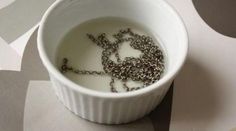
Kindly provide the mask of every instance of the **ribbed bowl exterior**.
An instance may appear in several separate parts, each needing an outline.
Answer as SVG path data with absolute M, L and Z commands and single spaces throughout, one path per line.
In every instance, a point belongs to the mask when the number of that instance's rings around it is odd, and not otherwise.
M 143 95 L 135 97 L 114 99 L 105 98 L 90 96 L 86 94 L 82 94 L 81 92 L 73 90 L 73 89 L 65 85 L 59 81 L 54 77 L 50 74 L 51 81 L 53 85 L 54 90 L 60 101 L 71 111 L 75 114 L 81 117 L 90 121 L 98 123 L 111 124 L 116 124 L 127 123 L 138 119 L 144 116 L 154 109 L 161 101 L 165 95 L 168 90 L 171 83 L 172 82 L 170 82 L 165 85 L 161 87 L 159 87 L 155 90 L 146 95 Z

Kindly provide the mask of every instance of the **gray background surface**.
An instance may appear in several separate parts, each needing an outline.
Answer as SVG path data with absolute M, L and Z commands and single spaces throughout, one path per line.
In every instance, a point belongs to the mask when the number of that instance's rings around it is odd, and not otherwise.
M 202 44 L 209 44 L 213 52 L 217 50 L 217 47 L 211 46 L 209 42 L 214 42 L 219 45 L 216 40 L 212 41 L 210 39 L 207 41 L 202 40 L 205 34 L 197 33 L 191 35 L 191 29 L 201 28 L 195 26 L 199 23 L 194 24 L 190 23 L 191 16 L 186 17 L 182 15 L 184 18 L 190 33 L 190 49 L 191 53 L 185 65 L 183 70 L 177 78 L 176 86 L 170 90 L 164 101 L 149 115 L 148 122 L 152 122 L 152 128 L 148 126 L 146 129 L 164 131 L 169 130 L 169 126 L 172 116 L 172 124 L 175 129 L 184 130 L 188 130 L 179 123 L 175 123 L 176 119 L 179 122 L 186 120 L 193 120 L 190 116 L 196 117 L 195 122 L 193 121 L 191 127 L 198 126 L 200 128 L 191 128 L 198 130 L 207 129 L 209 125 L 198 122 L 206 119 L 197 113 L 200 112 L 206 112 L 205 118 L 217 118 L 216 114 L 220 112 L 222 99 L 219 101 L 216 99 L 221 91 L 214 88 L 225 82 L 226 89 L 228 89 L 227 82 L 216 73 L 206 66 L 207 63 L 200 63 L 195 51 L 199 48 L 197 42 L 206 42 Z M 7 71 L 7 69 L 0 70 L 0 124 L 0 130 L 9 131 L 19 131 L 23 130 L 25 108 L 25 102 L 27 93 L 28 85 L 31 80 L 48 80 L 47 74 L 39 59 L 36 47 L 36 32 L 33 33 L 27 45 L 22 58 L 21 71 Z M 8 43 L 9 45 L 19 37 L 39 22 L 43 13 L 54 0 L 16 0 L 7 6 L 0 9 L 0 37 Z M 192 0 L 194 8 L 195 8 L 199 15 L 211 28 L 220 33 L 227 36 L 236 37 L 236 7 L 236 0 L 214 0 L 210 1 L 202 0 Z M 46 90 L 36 84 L 30 84 L 29 96 L 27 100 L 29 109 L 37 110 L 43 108 L 49 108 L 47 102 L 51 102 L 58 105 L 53 96 L 49 95 L 49 101 L 44 101 L 44 99 L 35 99 L 41 96 Z M 168 0 L 170 4 L 174 5 L 177 10 L 178 11 L 184 14 L 185 8 L 189 7 L 188 0 Z M 233 40 L 228 40 L 227 37 L 223 38 L 219 35 L 220 40 L 226 44 L 228 49 L 223 50 L 225 55 L 226 56 L 232 54 L 226 54 L 228 50 L 233 52 L 234 46 L 229 46 Z M 194 105 L 210 105 L 210 107 L 200 108 L 201 107 L 193 109 L 188 105 L 190 103 Z M 225 63 L 231 66 L 222 66 L 222 67 L 232 68 L 235 62 L 232 58 L 231 62 Z M 192 81 L 187 78 L 196 78 L 191 82 L 195 84 L 187 88 L 188 85 L 186 80 Z M 32 108 L 30 103 L 34 103 L 35 102 L 46 102 Z M 174 97 L 174 110 L 171 111 L 172 101 L 172 97 Z M 37 126 L 29 128 L 26 126 L 25 130 L 29 129 L 38 130 Z M 124 126 L 120 129 L 127 129 L 132 128 L 132 123 L 131 126 Z M 43 112 L 32 112 L 27 116 Z M 51 86 L 44 83 L 45 89 Z M 7 0 L 2 0 L 0 4 L 7 2 Z M 205 50 L 198 50 L 203 54 Z M 217 84 L 216 80 L 223 82 Z M 181 87 L 185 90 L 181 93 Z M 41 120 L 49 118 L 45 116 Z M 190 94 L 186 96 L 185 91 Z M 185 101 L 187 103 L 181 103 L 181 101 Z M 196 113 L 196 115 L 191 115 L 191 113 Z M 236 124 L 235 120 L 231 122 Z M 233 129 L 233 127 L 229 127 L 228 129 Z M 59 110 L 64 111 L 61 107 Z M 42 128 L 43 129 L 53 129 L 49 128 Z M 216 56 L 220 53 L 216 52 Z M 232 70 L 232 77 L 234 72 L 233 70 Z M 49 112 L 53 110 L 48 109 Z M 206 51 L 210 53 L 211 51 Z M 209 128 L 210 130 L 214 128 Z

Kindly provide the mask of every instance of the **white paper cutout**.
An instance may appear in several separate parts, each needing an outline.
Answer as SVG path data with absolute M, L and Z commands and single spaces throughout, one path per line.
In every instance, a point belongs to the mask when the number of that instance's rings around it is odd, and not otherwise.
M 147 117 L 135 122 L 127 124 L 117 125 L 105 125 L 93 123 L 83 119 L 75 115 L 63 106 L 57 99 L 52 87 L 51 83 L 48 81 L 30 81 L 26 99 L 25 111 L 24 120 L 24 131 L 67 131 L 65 130 L 72 131 L 127 131 L 154 131 L 151 120 Z
M 167 0 L 175 7 L 182 17 L 188 30 L 189 38 L 189 50 L 188 59 L 183 69 L 176 79 L 173 98 L 172 113 L 170 131 L 222 131 L 229 130 L 236 126 L 236 101 L 235 103 L 236 96 L 235 94 L 236 90 L 235 86 L 236 70 L 235 71 L 236 63 L 234 57 L 236 54 L 236 39 L 222 35 L 212 29 L 201 19 L 190 0 Z
M 16 1 L 14 0 L 0 0 L 0 9 L 1 9 L 8 6 L 14 2 Z
M 16 52 L 13 48 L 11 48 L 7 42 L 0 37 L 0 70 L 14 70 L 19 71 L 21 66 L 21 58 Z
M 14 49 L 15 49 L 16 52 L 22 57 L 23 57 L 24 50 L 28 40 L 32 34 L 38 26 L 38 24 L 37 24 L 28 31 L 21 36 L 11 43 L 10 42 L 10 46 Z

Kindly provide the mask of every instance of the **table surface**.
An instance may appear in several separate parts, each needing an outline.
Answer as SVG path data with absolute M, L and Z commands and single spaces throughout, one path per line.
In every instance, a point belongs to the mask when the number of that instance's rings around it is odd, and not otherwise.
M 52 90 L 47 73 L 39 58 L 36 45 L 37 31 L 38 24 L 44 12 L 55 0 L 0 0 L 0 99 L 0 130 L 7 131 L 42 131 L 40 130 L 48 131 L 79 130 L 93 131 L 94 129 L 104 131 L 128 131 L 132 130 L 137 131 L 210 131 L 236 131 L 236 94 L 236 83 L 235 79 L 236 75 L 236 61 L 234 58 L 236 55 L 236 0 L 214 0 L 210 1 L 202 0 L 167 0 L 177 11 L 183 19 L 188 31 L 189 39 L 189 51 L 186 63 L 163 101 L 155 110 L 146 117 L 132 123 L 120 125 L 101 125 L 89 122 L 77 117 L 66 109 L 62 105 L 57 99 Z

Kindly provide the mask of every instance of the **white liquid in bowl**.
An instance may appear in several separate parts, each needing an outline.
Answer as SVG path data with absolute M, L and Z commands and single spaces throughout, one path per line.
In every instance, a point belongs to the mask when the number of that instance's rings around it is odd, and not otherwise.
M 57 51 L 57 63 L 59 70 L 62 63 L 63 58 L 68 58 L 69 61 L 68 64 L 80 70 L 103 71 L 103 67 L 101 62 L 102 48 L 98 46 L 89 39 L 86 34 L 88 33 L 96 36 L 102 33 L 106 33 L 109 40 L 114 41 L 116 40 L 112 35 L 117 33 L 121 29 L 131 28 L 133 32 L 142 35 L 151 36 L 155 42 L 160 48 L 163 51 L 162 46 L 159 39 L 150 33 L 148 29 L 139 24 L 129 20 L 121 18 L 111 17 L 106 17 L 102 18 L 99 18 L 87 21 L 81 24 L 69 31 L 61 41 L 60 45 Z M 71 80 L 76 83 L 84 87 L 99 91 L 110 92 L 110 84 L 111 78 L 109 75 L 105 76 L 88 75 L 79 75 L 72 72 L 68 72 L 64 74 L 64 75 Z M 119 53 L 122 61 L 126 57 L 131 57 L 129 56 L 138 57 L 141 53 L 141 52 L 132 48 L 129 44 L 124 43 L 119 50 Z M 115 86 L 118 92 L 125 92 L 121 81 L 115 78 Z M 141 82 L 137 82 L 129 81 L 127 84 L 131 87 L 143 86 Z M 110 58 L 115 61 L 117 59 L 113 56 Z M 165 52 L 163 52 L 164 56 L 165 58 Z

